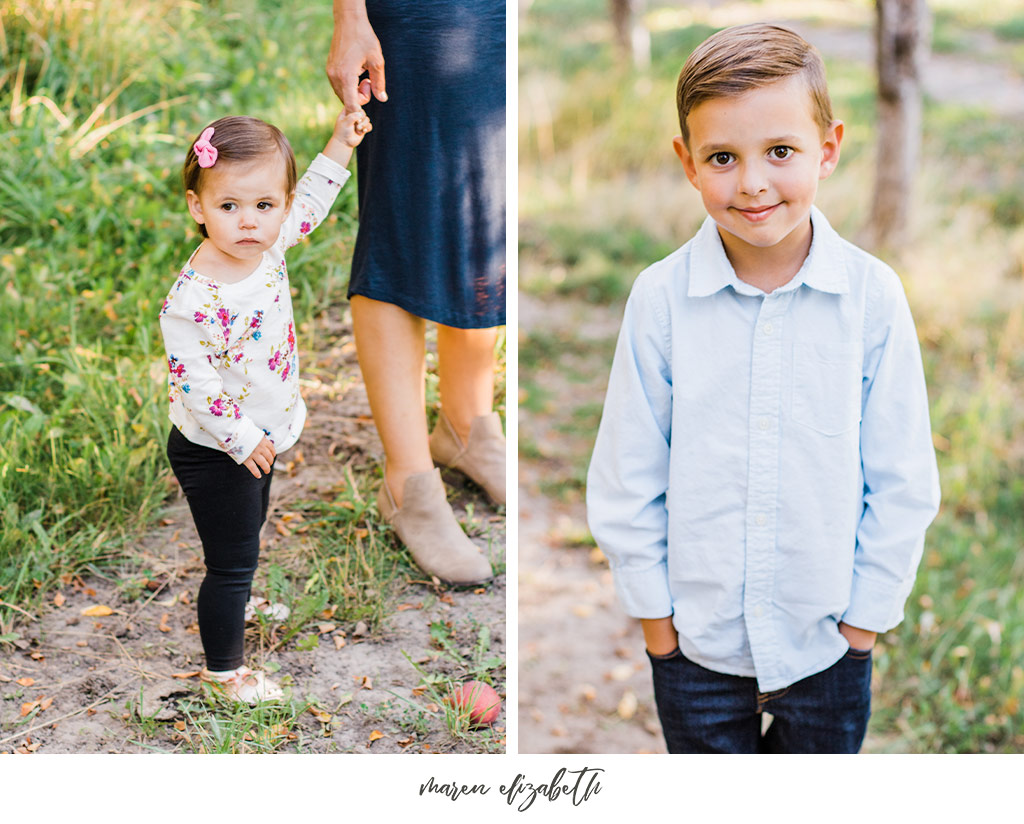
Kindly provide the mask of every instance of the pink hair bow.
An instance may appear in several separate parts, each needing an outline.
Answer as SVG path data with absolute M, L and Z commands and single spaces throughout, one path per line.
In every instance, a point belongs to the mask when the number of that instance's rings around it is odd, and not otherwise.
M 208 168 L 214 165 L 218 156 L 218 150 L 211 144 L 210 140 L 214 133 L 214 127 L 209 127 L 202 132 L 199 139 L 194 145 L 193 149 L 198 158 L 198 165 L 203 168 Z

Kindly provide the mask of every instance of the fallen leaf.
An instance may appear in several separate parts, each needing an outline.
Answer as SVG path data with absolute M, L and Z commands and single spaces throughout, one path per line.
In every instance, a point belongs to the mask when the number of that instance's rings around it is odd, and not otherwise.
M 113 610 L 107 605 L 100 604 L 84 608 L 81 612 L 82 615 L 94 617 L 107 616 L 113 614 Z
M 87 640 L 80 640 L 76 642 L 76 646 L 81 648 L 88 647 L 89 644 Z
M 638 701 L 636 696 L 631 689 L 627 689 L 620 700 L 617 708 L 617 712 L 620 717 L 625 720 L 630 720 L 635 714 L 638 708 Z
M 364 621 L 359 621 L 353 631 L 353 637 L 357 637 L 364 636 L 368 634 L 368 630 L 367 626 Z
M 438 599 L 443 603 L 448 604 L 454 606 L 455 602 L 451 594 L 446 592 Z
M 319 623 L 317 626 L 319 634 L 323 635 L 328 634 L 332 632 L 338 627 L 333 623 Z
M 323 610 L 320 614 L 322 618 L 326 620 L 330 620 L 334 615 L 337 609 L 337 605 L 330 605 L 327 609 Z
M 368 676 L 362 676 L 361 681 L 360 688 L 369 690 L 373 690 L 373 684 L 372 677 Z
M 181 679 L 185 679 L 199 676 L 201 671 L 192 671 L 188 672 L 184 672 L 172 673 L 171 677 Z
M 415 734 L 411 734 L 408 738 L 395 741 L 399 746 L 404 748 L 409 746 L 415 742 L 416 738 Z
M 417 609 L 422 609 L 424 603 L 418 602 L 414 604 L 407 603 L 399 604 L 397 607 L 397 611 L 403 611 Z
M 279 535 L 284 537 L 288 537 L 292 534 L 288 528 L 282 521 L 279 520 L 274 522 L 275 528 Z
M 335 635 L 332 636 L 336 649 L 339 650 L 346 646 L 347 642 L 345 638 L 341 636 Z
M 440 707 L 435 703 L 431 702 L 426 705 L 425 708 L 428 712 L 435 713 L 439 711 Z
M 355 536 L 360 539 L 363 539 L 367 538 L 369 534 L 369 530 L 365 528 L 360 528 L 355 531 Z
M 169 526 L 174 525 L 175 521 L 169 518 L 162 518 L 159 522 L 161 526 Z
M 182 732 L 185 730 L 186 726 L 185 722 L 182 720 L 177 720 L 173 725 L 174 729 L 180 732 Z
M 39 701 L 28 702 L 22 703 L 20 711 L 20 716 L 24 717 L 28 715 L 39 705 Z
M 413 696 L 417 697 L 423 694 L 427 691 L 427 686 L 418 686 L 411 690 Z
M 24 687 L 28 687 L 33 685 L 35 683 L 35 679 L 28 677 L 22 677 L 24 678 L 17 679 L 16 683 Z
M 44 711 L 49 708 L 52 704 L 54 699 L 52 697 L 40 699 L 39 708 L 40 706 L 40 712 Z
M 476 595 L 484 594 L 487 592 L 486 588 L 480 587 L 482 588 L 477 588 L 473 590 L 473 594 L 478 594 Z
M 332 716 L 328 713 L 310 705 L 309 712 L 322 723 L 328 723 L 332 720 Z
M 347 500 L 343 501 L 337 502 L 337 506 L 350 510 L 354 510 L 355 506 L 353 502 Z
M 384 737 L 384 734 L 378 730 L 373 730 L 369 737 L 368 746 L 374 742 Z
M 59 607 L 63 606 L 66 600 L 61 592 L 57 592 L 53 598 L 53 602 L 55 606 Z
M 160 621 L 158 626 L 158 630 L 165 633 L 171 632 L 172 628 L 167 624 L 170 614 L 168 613 L 163 613 L 161 616 Z

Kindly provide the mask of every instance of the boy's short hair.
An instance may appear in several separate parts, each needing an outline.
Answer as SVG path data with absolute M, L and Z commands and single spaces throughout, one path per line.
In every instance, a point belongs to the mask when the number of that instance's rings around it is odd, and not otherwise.
M 286 195 L 291 195 L 297 186 L 297 173 L 295 156 L 288 140 L 278 128 L 262 120 L 246 116 L 228 116 L 215 121 L 202 129 L 189 144 L 182 171 L 182 180 L 185 191 L 191 190 L 200 194 L 207 168 L 214 169 L 219 162 L 247 162 L 268 156 L 279 152 L 285 164 L 286 182 Z M 201 167 L 193 147 L 205 130 L 211 127 L 215 130 L 209 142 L 217 149 L 217 162 L 211 167 Z M 198 225 L 203 238 L 208 236 L 205 225 Z
M 799 74 L 805 78 L 811 98 L 814 118 L 823 134 L 834 119 L 826 81 L 824 64 L 818 51 L 795 32 L 782 26 L 759 23 L 730 27 L 710 36 L 690 54 L 678 78 L 676 98 L 682 137 L 689 148 L 689 134 L 686 119 L 694 107 L 710 99 L 737 96 L 751 90 Z

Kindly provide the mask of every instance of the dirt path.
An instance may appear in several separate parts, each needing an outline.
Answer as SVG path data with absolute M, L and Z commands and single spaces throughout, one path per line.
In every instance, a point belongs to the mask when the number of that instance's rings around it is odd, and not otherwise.
M 542 367 L 530 376 L 548 396 L 545 411 L 537 414 L 521 403 L 519 417 L 520 442 L 528 436 L 535 457 L 520 460 L 519 513 L 519 751 L 543 753 L 620 753 L 665 752 L 653 700 L 653 692 L 638 621 L 627 617 L 618 606 L 607 565 L 599 551 L 579 541 L 587 533 L 584 503 L 577 494 L 561 500 L 550 494 L 550 484 L 570 467 L 585 463 L 591 444 L 571 432 L 571 409 L 603 402 L 608 365 L 601 347 L 593 355 L 577 355 L 571 364 L 560 358 L 558 367 Z M 616 336 L 621 310 L 570 301 L 545 302 L 520 294 L 519 323 L 521 336 L 542 331 L 553 338 L 594 343 Z M 579 383 L 566 378 L 570 374 L 579 377 Z
M 200 545 L 185 501 L 177 500 L 166 509 L 159 527 L 143 538 L 134 553 L 137 563 L 120 575 L 67 577 L 62 588 L 47 595 L 48 606 L 35 621 L 26 621 L 14 651 L 0 656 L 0 752 L 82 753 L 187 752 L 199 748 L 190 719 L 200 702 L 197 674 L 203 663 L 194 602 L 203 573 Z M 424 674 L 431 679 L 465 677 L 459 658 L 468 661 L 483 629 L 489 637 L 489 654 L 503 661 L 492 670 L 504 699 L 505 577 L 502 572 L 490 586 L 473 590 L 448 590 L 422 582 L 403 582 L 397 610 L 376 628 L 333 621 L 329 608 L 307 630 L 276 649 L 274 628 L 247 627 L 247 656 L 280 668 L 277 679 L 291 686 L 291 710 L 276 715 L 270 729 L 278 735 L 272 749 L 287 752 L 480 752 L 480 740 L 450 736 L 441 707 L 423 689 Z M 329 496 L 355 472 L 375 466 L 382 452 L 360 380 L 348 320 L 335 309 L 316 323 L 321 350 L 303 360 L 303 392 L 310 412 L 301 442 L 279 461 L 254 593 L 261 593 L 270 563 L 288 568 L 306 538 L 293 506 L 298 500 Z M 505 524 L 478 492 L 462 487 L 452 500 L 461 521 L 471 523 L 472 536 L 504 570 Z M 485 749 L 501 749 L 506 716 L 503 711 Z M 459 656 L 445 654 L 430 630 L 442 627 Z M 85 608 L 109 607 L 109 615 L 84 615 Z

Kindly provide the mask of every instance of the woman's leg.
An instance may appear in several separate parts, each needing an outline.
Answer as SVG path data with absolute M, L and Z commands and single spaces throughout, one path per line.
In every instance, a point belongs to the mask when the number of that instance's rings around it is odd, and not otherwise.
M 418 565 L 429 574 L 453 583 L 477 583 L 491 578 L 492 568 L 480 549 L 465 535 L 447 501 L 445 490 L 430 453 L 425 410 L 425 358 L 424 321 L 393 305 L 356 295 L 351 300 L 358 357 L 374 419 L 386 453 L 385 484 L 377 500 L 382 519 L 390 523 Z
M 462 442 L 468 442 L 471 425 L 475 418 L 490 413 L 493 405 L 495 361 L 495 346 L 498 334 L 497 328 L 481 329 L 463 329 L 439 325 L 437 330 L 438 371 L 441 405 L 449 421 Z
M 397 505 L 401 508 L 405 480 L 411 475 L 431 470 L 433 465 L 429 450 L 425 406 L 425 321 L 394 305 L 354 294 L 351 299 L 353 323 L 358 358 L 374 420 L 386 453 L 385 478 Z
M 436 464 L 460 471 L 482 487 L 492 503 L 503 506 L 506 501 L 506 445 L 500 419 L 496 412 L 492 412 L 495 364 L 494 350 L 498 332 L 497 328 L 481 329 L 461 329 L 438 325 L 438 358 L 441 408 L 437 424 L 430 438 L 431 454 Z

